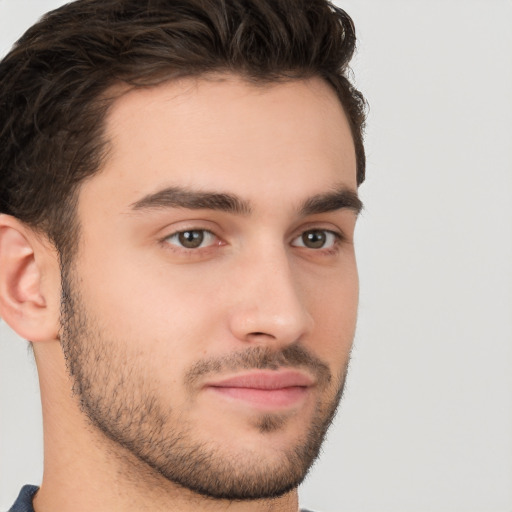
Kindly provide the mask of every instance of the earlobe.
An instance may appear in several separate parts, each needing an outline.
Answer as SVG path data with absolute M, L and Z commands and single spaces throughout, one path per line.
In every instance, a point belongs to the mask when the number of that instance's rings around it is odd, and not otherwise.
M 1 213 L 0 218 L 0 315 L 21 337 L 34 342 L 56 340 L 58 333 L 58 316 L 59 273 L 55 270 L 56 259 L 51 248 L 40 240 L 40 236 L 16 218 Z

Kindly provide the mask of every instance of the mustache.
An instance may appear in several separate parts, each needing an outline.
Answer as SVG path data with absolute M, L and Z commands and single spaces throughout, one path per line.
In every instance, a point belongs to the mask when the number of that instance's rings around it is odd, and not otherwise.
M 306 369 L 314 376 L 319 387 L 324 388 L 328 386 L 332 379 L 332 375 L 328 365 L 300 344 L 294 344 L 277 351 L 268 347 L 260 346 L 252 347 L 241 352 L 237 352 L 221 357 L 210 358 L 198 361 L 187 372 L 185 376 L 185 382 L 188 386 L 192 386 L 206 377 L 219 374 L 244 370 L 277 370 L 283 368 L 291 368 Z

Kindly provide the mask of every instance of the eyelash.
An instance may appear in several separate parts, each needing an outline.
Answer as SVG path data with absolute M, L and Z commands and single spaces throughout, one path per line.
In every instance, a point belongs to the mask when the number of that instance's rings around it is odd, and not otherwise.
M 175 232 L 162 239 L 162 243 L 172 247 L 172 250 L 189 253 L 202 252 L 216 246 L 225 245 L 212 231 L 202 228 L 192 228 Z M 317 253 L 329 254 L 333 254 L 337 252 L 341 243 L 345 240 L 344 235 L 336 231 L 320 228 L 311 228 L 301 232 L 301 233 L 293 238 L 291 246 L 313 251 Z M 330 247 L 317 247 L 319 248 L 307 247 L 304 243 L 304 236 L 312 233 L 323 233 L 330 242 Z M 179 237 L 198 233 L 202 234 L 198 245 L 194 247 L 186 247 L 179 241 Z M 210 237 L 214 240 L 217 239 L 217 242 L 214 241 L 205 246 L 202 246 L 205 237 Z M 293 243 L 298 240 L 302 241 L 301 246 Z M 175 239 L 178 243 L 172 243 L 171 239 Z

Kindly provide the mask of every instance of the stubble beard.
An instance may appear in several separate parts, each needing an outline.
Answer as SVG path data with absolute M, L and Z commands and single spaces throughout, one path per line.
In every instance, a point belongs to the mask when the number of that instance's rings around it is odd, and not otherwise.
M 321 385 L 334 391 L 322 393 L 329 397 L 318 403 L 308 429 L 294 445 L 283 449 L 278 461 L 270 461 L 260 454 L 239 447 L 234 453 L 224 446 L 216 446 L 214 441 L 200 441 L 194 433 L 194 429 L 208 427 L 189 424 L 159 398 L 158 383 L 151 379 L 151 368 L 136 367 L 136 359 L 123 351 L 123 344 L 104 338 L 99 327 L 89 316 L 70 272 L 62 271 L 61 329 L 60 337 L 67 368 L 73 383 L 73 392 L 92 427 L 120 448 L 120 459 L 125 454 L 135 457 L 151 473 L 198 494 L 216 499 L 237 500 L 252 500 L 279 497 L 297 487 L 303 480 L 319 454 L 322 443 L 342 397 L 347 367 L 346 366 L 335 383 L 327 366 L 307 353 L 300 347 L 290 347 L 279 353 L 261 347 L 241 353 L 230 359 L 200 362 L 188 372 L 189 381 L 199 377 L 213 368 L 259 368 L 274 369 L 285 366 L 305 366 L 316 373 Z M 285 428 L 287 419 L 283 414 L 269 414 L 259 415 L 252 426 L 261 436 L 270 435 Z M 136 478 L 142 479 L 144 474 L 139 471 Z

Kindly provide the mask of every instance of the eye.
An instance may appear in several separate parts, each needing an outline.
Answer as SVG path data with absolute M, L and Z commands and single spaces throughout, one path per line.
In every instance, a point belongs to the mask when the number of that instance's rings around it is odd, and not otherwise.
M 298 247 L 305 247 L 311 249 L 329 249 L 334 247 L 341 237 L 339 234 L 328 230 L 315 229 L 306 231 L 292 241 L 292 245 Z
M 213 245 L 216 239 L 215 235 L 210 231 L 202 229 L 191 229 L 174 233 L 165 239 L 165 241 L 173 245 L 186 249 L 196 249 Z

